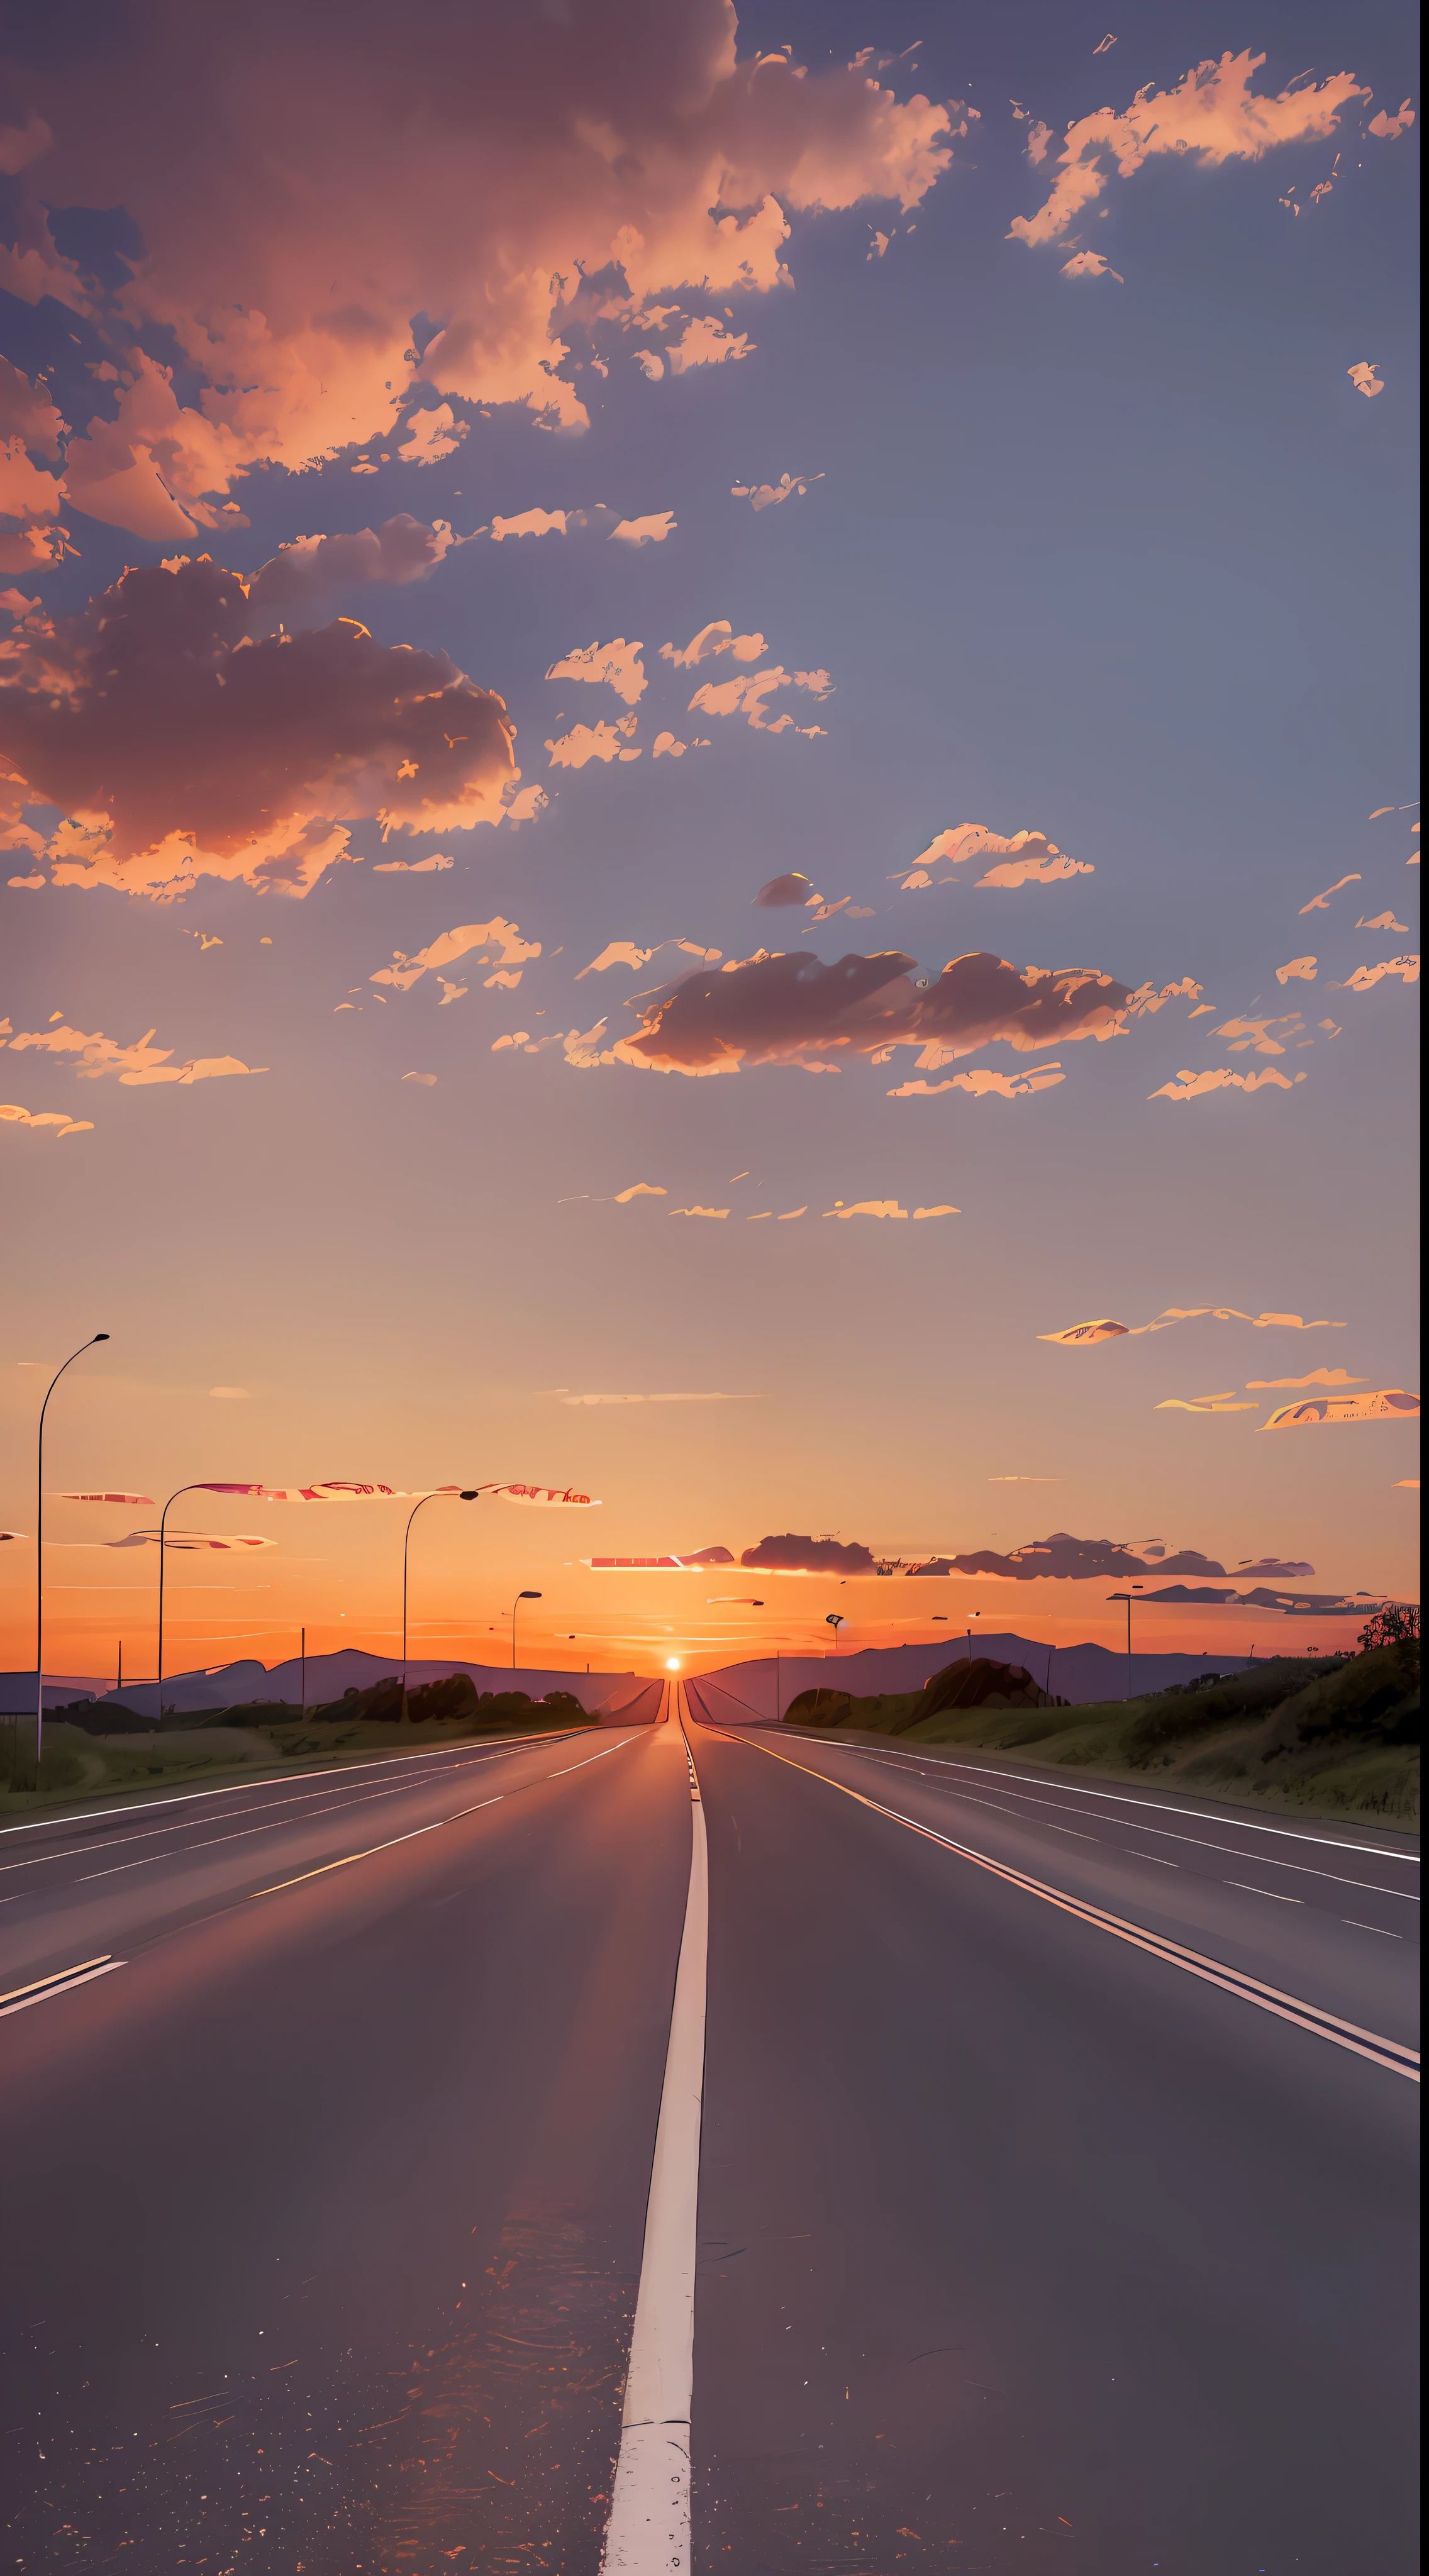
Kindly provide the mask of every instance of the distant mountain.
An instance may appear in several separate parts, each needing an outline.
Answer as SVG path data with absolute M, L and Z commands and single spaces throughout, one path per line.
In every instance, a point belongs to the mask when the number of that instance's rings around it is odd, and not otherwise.
M 255 1659 L 244 1659 L 218 1668 L 164 1676 L 164 1707 L 189 1715 L 264 1701 L 284 1701 L 297 1706 L 302 1682 L 300 1659 L 292 1658 L 268 1668 Z M 469 1674 L 478 1691 L 524 1690 L 534 1700 L 555 1689 L 570 1691 L 587 1710 L 593 1710 L 619 1682 L 634 1680 L 633 1674 L 604 1671 L 587 1674 L 440 1659 L 409 1662 L 409 1688 L 457 1673 Z M 309 1708 L 341 1698 L 347 1689 L 365 1690 L 400 1668 L 400 1660 L 346 1648 L 332 1654 L 307 1657 L 306 1698 Z M 45 1675 L 46 1710 L 88 1695 L 153 1719 L 157 1714 L 155 1683 L 125 1682 L 122 1698 L 102 1679 Z M 0 1712 L 33 1711 L 36 1680 L 32 1671 L 0 1673 Z
M 979 1655 L 1026 1667 L 1041 1690 L 1050 1687 L 1052 1695 L 1075 1705 L 1131 1697 L 1192 1679 L 1209 1670 L 1224 1672 L 1242 1669 L 1250 1659 L 1236 1654 L 1120 1654 L 1092 1642 L 1054 1647 L 1013 1634 L 978 1632 L 974 1639 Z M 824 1657 L 784 1657 L 777 1662 L 778 1705 L 781 1712 L 805 1689 L 835 1687 L 860 1697 L 919 1689 L 962 1650 L 955 1630 L 949 1640 Z M 686 1685 L 697 1717 L 707 1715 L 714 1724 L 770 1724 L 775 1717 L 776 1659 L 763 1657 L 692 1678 Z

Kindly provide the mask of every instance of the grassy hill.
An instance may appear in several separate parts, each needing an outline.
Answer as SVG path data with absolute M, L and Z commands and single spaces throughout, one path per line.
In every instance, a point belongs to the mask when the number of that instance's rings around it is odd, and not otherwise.
M 824 1734 L 844 1729 L 899 1737 L 906 1742 L 996 1751 L 1109 1777 L 1144 1780 L 1153 1776 L 1180 1790 L 1416 1828 L 1419 1814 L 1420 1673 L 1417 1644 L 1382 1646 L 1348 1659 L 1278 1658 L 1238 1674 L 1127 1701 L 1077 1706 L 1027 1705 L 1021 1689 L 984 1688 L 974 1704 L 956 1705 L 956 1677 L 969 1667 L 952 1665 L 919 1692 L 863 1700 L 828 1690 L 804 1693 L 786 1713 L 786 1721 Z

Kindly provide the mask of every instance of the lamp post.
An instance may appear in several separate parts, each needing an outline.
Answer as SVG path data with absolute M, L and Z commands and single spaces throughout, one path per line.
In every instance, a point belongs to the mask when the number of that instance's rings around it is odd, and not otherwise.
M 37 1442 L 37 1512 L 36 1516 L 37 1578 L 36 1638 L 37 1694 L 36 1774 L 38 1784 L 38 1770 L 42 1752 L 43 1717 L 43 1438 L 45 1415 L 50 1397 L 63 1374 L 84 1351 L 111 1338 L 107 1333 L 97 1333 L 70 1356 L 56 1373 L 46 1393 L 40 1412 Z
M 541 1592 L 532 1590 L 523 1590 L 517 1595 L 512 1607 L 511 1617 L 512 1625 L 512 1672 L 516 1672 L 516 1620 L 517 1608 L 521 1600 L 540 1600 L 543 1596 Z
M 968 1658 L 969 1664 L 972 1660 L 971 1651 L 971 1618 L 981 1618 L 981 1611 L 973 1611 L 966 1625 Z
M 834 1650 L 836 1659 L 839 1651 L 839 1630 L 845 1622 L 840 1614 L 826 1614 L 826 1624 L 830 1625 L 834 1632 Z
M 1125 1601 L 1126 1609 L 1127 1641 L 1126 1645 L 1127 1665 L 1127 1694 L 1128 1700 L 1133 1694 L 1131 1684 L 1132 1630 L 1131 1612 L 1133 1595 L 1129 1592 L 1106 1596 L 1110 1600 Z
M 410 1530 L 417 1513 L 432 1499 L 443 1498 L 434 1492 L 420 1497 L 408 1517 L 404 1533 L 402 1607 L 402 1690 L 401 1705 L 403 1721 L 407 1716 L 408 1610 L 408 1561 Z M 472 1502 L 479 1499 L 479 1489 L 461 1489 L 457 1498 L 464 1502 Z
M 168 1510 L 174 1501 L 191 1491 L 213 1489 L 205 1483 L 197 1482 L 175 1490 L 164 1504 L 161 1514 L 159 1538 L 159 1580 L 158 1629 L 156 1663 L 157 1679 L 157 1709 L 156 1726 L 161 1730 L 163 1713 L 162 1692 L 165 1596 L 165 1528 Z

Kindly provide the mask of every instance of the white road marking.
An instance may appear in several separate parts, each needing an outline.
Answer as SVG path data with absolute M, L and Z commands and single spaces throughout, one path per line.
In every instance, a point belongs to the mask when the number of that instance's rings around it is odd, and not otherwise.
M 17 1999 L 0 2002 L 0 2019 L 45 2002 L 105 1975 L 127 1964 L 125 1960 L 109 1959 L 55 1979 L 41 1981 L 37 1990 L 18 1990 Z
M 691 1761 L 691 1869 L 647 2210 L 644 2246 L 611 2507 L 602 2557 L 602 2576 L 686 2576 L 690 2565 L 690 2441 L 699 2164 L 705 2039 L 708 1928 L 708 1868 L 705 1823 Z
M 1165 1859 L 1163 1856 L 1145 1854 L 1128 1847 L 1128 1856 L 1140 1857 L 1157 1865 L 1178 1869 L 1180 1865 Z
M 1036 1775 L 1009 1775 L 980 1766 L 950 1762 L 939 1769 L 967 1769 L 974 1777 L 993 1778 L 1011 1783 L 1028 1778 L 1036 1788 L 1063 1788 L 1066 1795 L 1091 1797 L 1159 1812 L 1168 1812 L 1218 1824 L 1227 1829 L 1253 1831 L 1297 1840 L 1309 1845 L 1352 1851 L 1371 1857 L 1382 1857 L 1420 1867 L 1421 1855 L 1379 1846 L 1360 1845 L 1337 1838 L 1316 1836 L 1294 1828 L 1277 1828 L 1250 1818 L 1216 1815 L 1208 1811 L 1188 1810 L 1132 1793 L 1121 1793 L 1036 1778 Z M 914 1763 L 914 1756 L 875 1753 L 869 1748 L 831 1739 L 802 1737 L 803 1741 L 876 1760 Z
M 8 1835 L 54 1827 L 110 1820 L 114 1817 L 148 1813 L 200 1798 L 225 1796 L 265 1786 L 282 1786 L 295 1775 L 285 1772 L 258 1779 L 251 1777 L 206 1789 L 151 1798 L 129 1808 L 96 1808 L 71 1816 L 48 1815 L 0 1829 L 0 1843 Z M 363 1770 L 444 1758 L 450 1760 L 455 1747 L 447 1745 L 404 1754 L 392 1753 L 364 1762 L 337 1764 L 300 1775 L 308 1781 L 359 1773 Z M 575 1730 L 549 1729 L 530 1737 L 501 1739 L 500 1744 L 480 1751 L 500 1751 L 556 1741 Z
M 1417 1893 L 1382 1886 L 1379 1882 L 1366 1882 L 1321 1869 L 1311 1864 L 1300 1864 L 1259 1852 L 1241 1853 L 1234 1847 L 1147 1824 L 1142 1827 L 1160 1838 L 1176 1839 L 1190 1846 L 1217 1851 L 1227 1856 L 1254 1857 L 1260 1864 L 1318 1876 L 1334 1883 L 1358 1887 L 1416 1904 L 1421 1901 Z M 955 1779 L 938 1780 L 934 1774 L 919 1770 L 918 1776 L 929 1781 L 945 1793 L 960 1798 L 964 1802 L 992 1806 L 1022 1822 L 1032 1821 L 1018 1809 L 1009 1808 L 961 1789 Z M 847 1747 L 842 1749 L 860 1753 L 864 1759 L 889 1766 L 909 1758 L 872 1754 L 864 1748 Z M 1419 1866 L 1418 1855 L 1385 1854 L 1372 1847 L 1334 1844 L 1333 1848 L 1366 1849 L 1370 1856 L 1398 1857 Z M 1054 1806 L 1061 1802 L 1054 1799 L 1034 1797 L 1030 1792 L 1020 1794 L 1025 1806 Z M 1161 1812 L 1171 1811 L 1156 1802 L 1129 1799 L 1121 1802 L 1136 1805 L 1154 1806 Z M 1102 1795 L 1107 1793 L 1085 1791 L 1069 1783 L 1075 1795 Z M 1283 1829 L 1257 1826 L 1248 1829 L 1280 1833 Z M 1229 1829 L 1238 1829 L 1234 1820 L 1208 1819 L 1225 1823 Z M 1073 1829 L 1050 1826 L 1044 1829 L 1067 1832 Z M 1127 1823 L 1127 1819 L 1105 1819 L 1120 1824 Z M 1054 1785 L 1038 1782 L 1038 1788 Z M 1185 1811 L 1194 1816 L 1198 1811 Z M 1308 1841 L 1319 1838 L 1301 1837 Z M 957 1766 L 948 1765 L 950 1772 Z
M 1101 1839 L 1079 1831 L 1054 1825 L 1047 1828 L 1072 1837 L 1097 1841 Z
M 1417 2083 L 1421 2081 L 1419 2052 L 1266 1985 L 1261 1981 L 1037 1879 L 937 1831 L 919 1819 L 891 1809 L 819 1769 L 792 1760 L 745 1731 L 740 1737 L 710 1726 L 706 1730 L 735 1745 L 744 1740 L 785 1766 L 836 1790 L 875 1814 L 891 1820 L 1008 1884 L 1113 1937 L 1306 2031 Z
M 1237 1888 L 1245 1892 L 1251 1892 L 1274 1901 L 1298 1905 L 1302 1905 L 1304 1900 L 1282 1895 L 1275 1891 L 1269 1891 L 1254 1886 L 1249 1883 L 1225 1881 L 1226 1885 Z
M 1402 1939 L 1402 1935 L 1381 1927 L 1359 1923 L 1350 1918 L 1340 1918 L 1349 1928 L 1360 1928 L 1383 1937 Z

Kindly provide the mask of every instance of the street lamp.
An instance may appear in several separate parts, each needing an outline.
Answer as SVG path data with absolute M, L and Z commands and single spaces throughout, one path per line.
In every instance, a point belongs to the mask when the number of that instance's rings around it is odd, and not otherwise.
M 51 1377 L 39 1414 L 39 1441 L 36 1445 L 36 1515 L 33 1519 L 33 1765 L 36 1769 L 36 1788 L 39 1788 L 39 1758 L 44 1750 L 44 1415 L 65 1368 L 75 1368 L 75 1361 L 99 1342 L 108 1342 L 108 1332 L 93 1332 Z
M 402 1612 L 402 1688 L 401 1707 L 403 1721 L 407 1716 L 408 1604 L 408 1545 L 412 1523 L 418 1512 L 428 1501 L 442 1497 L 437 1491 L 420 1497 L 408 1517 L 404 1533 Z M 464 1502 L 479 1500 L 479 1489 L 461 1489 L 457 1498 Z M 444 1489 L 446 1496 L 450 1496 L 450 1489 Z
M 834 1649 L 837 1658 L 839 1648 L 839 1639 L 838 1632 L 846 1622 L 839 1614 L 826 1614 L 826 1622 L 834 1631 Z
M 544 1597 L 540 1591 L 524 1590 L 517 1595 L 513 1604 L 511 1616 L 512 1624 L 512 1669 L 514 1674 L 517 1668 L 516 1659 L 516 1618 L 517 1608 L 521 1600 L 539 1600 Z
M 1126 1646 L 1127 1664 L 1127 1698 L 1132 1696 L 1131 1678 L 1132 1628 L 1131 1612 L 1133 1595 L 1129 1592 L 1105 1596 L 1110 1600 L 1124 1601 L 1126 1606 L 1127 1642 Z
M 981 1618 L 982 1613 L 974 1610 L 970 1615 L 967 1625 L 967 1635 L 968 1661 L 971 1662 L 971 1619 Z

